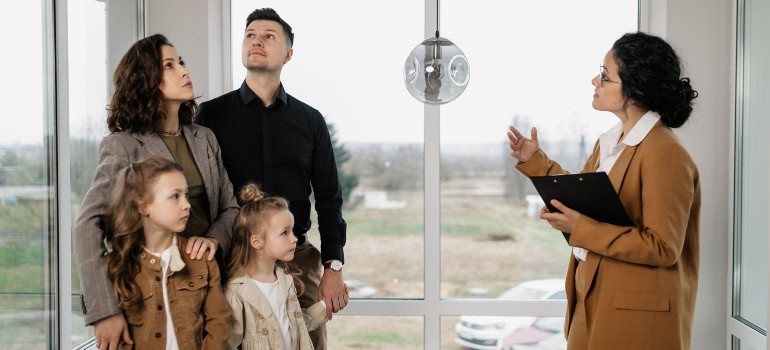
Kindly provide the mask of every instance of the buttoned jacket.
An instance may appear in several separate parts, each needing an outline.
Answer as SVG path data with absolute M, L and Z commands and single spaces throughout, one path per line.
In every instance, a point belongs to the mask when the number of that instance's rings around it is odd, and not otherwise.
M 658 122 L 639 145 L 625 147 L 608 175 L 634 226 L 625 227 L 612 225 L 581 216 L 570 236 L 569 244 L 589 250 L 585 264 L 586 278 L 584 307 L 585 311 L 589 349 L 659 350 L 690 349 L 692 323 L 698 284 L 699 248 L 699 233 L 701 194 L 698 170 L 690 156 L 671 129 Z M 559 164 L 550 159 L 539 149 L 529 161 L 517 163 L 517 168 L 528 177 L 566 173 Z M 565 323 L 565 334 L 569 335 L 571 322 L 576 307 L 575 276 L 577 261 L 571 254 L 566 282 L 568 305 Z M 598 141 L 582 172 L 595 172 L 599 165 Z
M 172 244 L 166 284 L 171 316 L 179 349 L 204 349 L 209 350 L 224 349 L 230 334 L 229 322 L 231 314 L 221 286 L 219 269 L 215 260 L 192 260 L 185 251 L 186 239 L 179 237 Z M 163 280 L 161 258 L 145 251 L 138 258 L 141 268 L 135 279 L 141 292 L 141 302 L 136 309 L 124 312 L 130 331 L 136 349 L 165 349 L 167 338 L 167 319 L 163 296 Z M 131 345 L 121 343 L 122 349 L 132 349 Z
M 282 337 L 279 327 L 268 300 L 248 275 L 239 276 L 227 282 L 225 292 L 226 297 L 232 312 L 231 334 L 227 349 L 260 350 L 312 350 L 313 346 L 308 333 L 326 322 L 326 313 L 325 306 L 319 301 L 304 311 L 299 304 L 292 276 L 285 273 L 280 267 L 276 267 L 276 273 L 279 284 L 279 297 L 286 306 L 290 327 L 293 349 L 284 349 Z
M 111 188 L 119 171 L 133 162 L 137 162 L 152 156 L 158 156 L 174 161 L 173 157 L 161 137 L 154 133 L 147 134 L 123 132 L 115 132 L 104 138 L 100 145 L 100 157 L 95 176 L 90 187 L 83 200 L 79 216 L 73 228 L 75 254 L 82 292 L 81 307 L 87 324 L 91 324 L 106 317 L 119 313 L 117 298 L 107 271 L 106 249 L 103 243 L 107 202 Z M 216 239 L 224 252 L 229 251 L 230 240 L 233 224 L 239 208 L 233 190 L 222 161 L 219 145 L 212 131 L 202 126 L 192 124 L 182 126 L 183 133 L 202 178 L 208 199 L 210 217 L 214 219 L 207 235 Z

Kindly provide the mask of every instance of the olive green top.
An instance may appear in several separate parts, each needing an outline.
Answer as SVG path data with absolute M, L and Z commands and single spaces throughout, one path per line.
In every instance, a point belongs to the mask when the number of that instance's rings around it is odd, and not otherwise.
M 181 166 L 188 185 L 188 199 L 191 205 L 190 212 L 190 216 L 185 229 L 182 234 L 186 237 L 195 236 L 205 236 L 211 224 L 208 200 L 204 183 L 189 146 L 182 132 L 175 136 L 159 135 L 168 148 L 174 160 Z

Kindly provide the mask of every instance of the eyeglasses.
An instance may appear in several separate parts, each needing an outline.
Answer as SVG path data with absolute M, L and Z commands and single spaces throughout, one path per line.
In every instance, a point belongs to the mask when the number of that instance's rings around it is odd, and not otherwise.
M 609 82 L 613 83 L 622 84 L 622 82 L 617 81 L 613 81 L 607 78 L 606 74 L 605 73 L 606 68 L 602 65 L 600 65 L 600 71 L 599 75 L 600 79 L 600 87 L 603 87 L 604 82 Z

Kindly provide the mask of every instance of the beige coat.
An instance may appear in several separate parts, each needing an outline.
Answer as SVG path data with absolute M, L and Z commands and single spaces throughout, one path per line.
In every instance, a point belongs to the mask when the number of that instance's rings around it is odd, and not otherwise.
M 690 349 L 692 323 L 698 283 L 700 192 L 699 174 L 692 159 L 671 130 L 658 122 L 639 145 L 625 148 L 608 175 L 635 227 L 622 227 L 599 222 L 584 216 L 580 218 L 570 237 L 570 245 L 589 249 L 586 263 L 586 296 L 584 301 L 589 349 L 659 350 Z M 566 173 L 560 166 L 539 150 L 529 161 L 517 165 L 518 169 L 528 177 Z M 571 256 L 566 282 L 568 301 L 565 329 L 565 334 L 569 334 L 569 329 L 576 305 L 575 280 L 576 259 Z M 582 172 L 595 172 L 599 164 L 598 143 Z
M 326 322 L 326 314 L 325 307 L 320 301 L 304 311 L 299 304 L 292 276 L 287 274 L 280 268 L 276 266 L 276 274 L 278 278 L 281 299 L 285 301 L 290 323 L 290 332 L 294 349 L 283 349 L 283 342 L 277 321 L 273 315 L 272 308 L 264 295 L 247 275 L 234 278 L 227 282 L 225 293 L 226 298 L 230 305 L 232 311 L 231 328 L 231 334 L 228 344 L 228 349 L 258 350 L 312 350 L 313 346 L 308 333 Z

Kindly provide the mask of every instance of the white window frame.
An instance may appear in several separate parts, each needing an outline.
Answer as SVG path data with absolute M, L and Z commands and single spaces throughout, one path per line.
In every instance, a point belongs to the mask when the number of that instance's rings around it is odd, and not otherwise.
M 730 199 L 729 216 L 730 237 L 728 249 L 728 282 L 727 319 L 728 349 L 770 349 L 770 344 L 767 340 L 766 333 L 745 321 L 738 315 L 741 301 L 741 265 L 742 213 L 741 208 L 742 194 L 746 189 L 742 186 L 743 138 L 744 105 L 743 101 L 749 92 L 749 87 L 745 80 L 751 73 L 746 61 L 747 57 L 746 50 L 751 49 L 745 46 L 746 34 L 746 0 L 735 0 L 732 5 L 732 21 L 734 30 L 732 43 L 733 49 L 732 65 L 734 69 L 731 73 L 730 82 L 732 87 L 731 94 L 731 103 L 735 118 L 731 118 L 730 139 L 730 165 Z M 770 304 L 767 311 L 768 319 L 770 319 Z M 768 274 L 770 277 L 770 266 L 768 266 Z M 767 252 L 770 254 L 770 245 Z

